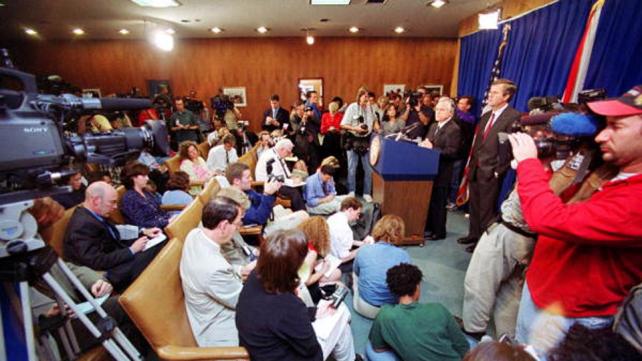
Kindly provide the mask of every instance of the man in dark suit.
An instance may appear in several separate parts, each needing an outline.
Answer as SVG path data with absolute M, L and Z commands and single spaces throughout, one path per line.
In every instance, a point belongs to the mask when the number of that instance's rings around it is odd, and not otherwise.
M 431 198 L 426 226 L 426 239 L 431 240 L 438 240 L 446 237 L 446 221 L 447 213 L 446 208 L 448 196 L 450 181 L 452 177 L 453 165 L 459 154 L 462 143 L 462 136 L 460 126 L 454 121 L 455 103 L 450 99 L 445 97 L 440 99 L 435 108 L 435 117 L 436 121 L 430 124 L 426 139 L 419 145 L 440 151 L 439 167 L 437 176 L 433 182 L 432 194 Z
M 288 111 L 280 106 L 280 100 L 279 95 L 275 94 L 270 97 L 270 108 L 265 111 L 263 116 L 262 129 L 271 132 L 276 129 L 282 129 L 284 124 L 288 124 L 289 120 L 289 115 Z
M 79 266 L 85 266 L 97 271 L 106 271 L 105 277 L 111 282 L 117 292 L 121 292 L 138 276 L 153 259 L 162 247 L 157 245 L 145 251 L 145 247 L 150 237 L 160 236 L 161 230 L 156 228 L 142 230 L 143 236 L 135 240 L 122 240 L 116 227 L 106 219 L 117 207 L 117 192 L 112 186 L 104 182 L 94 182 L 87 189 L 84 203 L 76 209 L 71 218 L 67 227 L 63 245 L 64 259 Z
M 472 244 L 465 250 L 472 252 L 481 234 L 496 216 L 496 206 L 502 179 L 511 164 L 508 160 L 501 162 L 498 156 L 498 132 L 509 132 L 512 124 L 521 117 L 520 112 L 509 106 L 508 103 L 518 89 L 512 81 L 505 79 L 499 79 L 492 83 L 488 96 L 488 106 L 490 110 L 482 116 L 473 143 L 471 157 L 469 165 L 469 194 L 470 222 L 468 235 L 457 240 L 462 244 Z

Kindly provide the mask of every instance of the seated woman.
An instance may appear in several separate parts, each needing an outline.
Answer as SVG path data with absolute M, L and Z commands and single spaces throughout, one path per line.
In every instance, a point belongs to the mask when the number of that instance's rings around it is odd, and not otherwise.
M 260 253 L 256 268 L 250 275 L 242 290 L 237 304 L 236 325 L 238 330 L 240 345 L 246 348 L 252 360 L 324 360 L 331 352 L 337 361 L 353 361 L 355 357 L 352 335 L 348 323 L 349 317 L 340 317 L 329 337 L 318 341 L 312 324 L 313 318 L 303 302 L 294 294 L 300 282 L 298 272 L 308 252 L 308 246 L 304 234 L 299 230 L 276 231 L 270 238 L 261 244 Z M 316 318 L 331 317 L 334 312 L 346 312 L 345 307 L 335 310 L 329 307 L 329 303 L 323 300 L 316 311 Z
M 185 141 L 180 144 L 179 151 L 179 156 L 181 160 L 180 166 L 180 170 L 188 174 L 192 185 L 189 193 L 193 195 L 198 195 L 202 188 L 202 185 L 214 175 L 209 170 L 205 161 L 200 155 L 196 143 L 192 141 Z
M 376 317 L 382 305 L 387 304 L 393 304 L 397 302 L 396 298 L 390 291 L 386 282 L 386 274 L 387 270 L 401 263 L 412 263 L 410 256 L 406 251 L 396 246 L 404 237 L 405 229 L 404 221 L 399 216 L 393 215 L 385 215 L 375 225 L 372 232 L 372 236 L 377 243 L 362 246 L 355 259 L 354 263 L 353 288 L 354 292 L 353 303 L 353 309 L 363 316 L 372 319 Z
M 302 222 L 297 228 L 305 234 L 308 244 L 308 253 L 299 274 L 305 274 L 304 282 L 315 305 L 325 296 L 333 293 L 336 287 L 335 283 L 341 278 L 341 272 L 336 266 L 329 276 L 325 276 L 332 266 L 330 260 L 326 258 L 330 251 L 330 241 L 329 228 L 324 218 L 320 216 L 313 216 Z
M 192 202 L 193 198 L 189 193 L 190 188 L 189 175 L 182 171 L 177 171 L 171 175 L 166 185 L 167 189 L 163 195 L 161 201 L 161 205 L 187 205 Z M 181 211 L 173 211 L 169 213 L 173 216 Z
M 141 163 L 137 162 L 131 162 L 124 167 L 121 176 L 121 180 L 127 190 L 123 196 L 120 205 L 120 209 L 128 222 L 141 228 L 154 228 L 152 227 L 164 228 L 169 223 L 170 215 L 161 210 L 159 200 L 156 196 L 145 189 L 149 180 L 148 176 L 149 168 Z

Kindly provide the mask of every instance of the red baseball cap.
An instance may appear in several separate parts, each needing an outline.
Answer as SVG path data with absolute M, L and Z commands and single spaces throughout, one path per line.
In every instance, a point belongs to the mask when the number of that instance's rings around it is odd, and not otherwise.
M 633 88 L 620 97 L 612 99 L 593 102 L 587 104 L 592 111 L 600 115 L 607 116 L 626 116 L 642 114 L 642 85 L 638 85 Z

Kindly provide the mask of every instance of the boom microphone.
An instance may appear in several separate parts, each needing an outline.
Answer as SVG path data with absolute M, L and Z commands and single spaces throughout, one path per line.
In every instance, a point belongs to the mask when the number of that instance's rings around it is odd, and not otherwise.
M 133 98 L 83 98 L 75 96 L 71 94 L 64 94 L 60 96 L 44 95 L 38 95 L 34 105 L 39 109 L 47 111 L 51 108 L 56 108 L 68 110 L 76 109 L 79 110 L 97 110 L 101 109 L 106 111 L 123 110 L 144 109 L 152 107 L 152 103 L 149 99 Z

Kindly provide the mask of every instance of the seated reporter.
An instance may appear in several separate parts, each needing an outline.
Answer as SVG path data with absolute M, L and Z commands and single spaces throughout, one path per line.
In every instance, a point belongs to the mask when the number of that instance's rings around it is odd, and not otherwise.
M 273 220 L 270 220 L 276 199 L 276 194 L 283 185 L 277 181 L 267 181 L 264 185 L 262 194 L 253 190 L 251 186 L 252 181 L 251 172 L 248 165 L 241 163 L 234 163 L 226 168 L 226 177 L 231 186 L 241 191 L 248 197 L 250 204 L 243 218 L 243 225 L 257 224 L 266 227 L 265 234 L 268 234 L 278 229 L 291 229 L 295 227 L 304 220 L 308 218 L 308 214 L 304 211 L 299 211 L 283 215 L 274 215 Z
M 187 205 L 194 199 L 189 193 L 190 188 L 189 181 L 189 175 L 182 171 L 177 171 L 171 175 L 166 185 L 167 189 L 164 193 L 161 200 L 162 205 Z
M 313 216 L 301 223 L 297 228 L 303 232 L 306 237 L 308 244 L 308 253 L 305 259 L 302 271 L 310 276 L 303 280 L 309 292 L 313 302 L 316 304 L 320 301 L 322 297 L 331 294 L 336 288 L 335 283 L 339 281 L 341 277 L 341 271 L 336 267 L 327 277 L 326 274 L 331 268 L 330 261 L 326 259 L 330 251 L 330 241 L 329 228 L 324 218 L 320 216 Z
M 342 200 L 348 196 L 343 196 L 337 197 L 337 193 L 333 177 L 337 168 L 329 164 L 325 164 L 320 167 L 317 172 L 306 179 L 306 184 L 304 188 L 304 193 L 307 209 L 310 214 L 330 215 L 338 211 Z
M 298 272 L 308 252 L 308 245 L 303 233 L 296 230 L 277 231 L 271 237 L 261 244 L 260 255 L 256 268 L 250 275 L 241 292 L 237 306 L 236 321 L 241 346 L 246 347 L 252 360 L 323 360 L 324 355 L 312 325 L 315 318 L 327 317 L 340 310 L 331 309 L 328 302 L 324 302 L 316 309 L 307 309 L 304 303 L 295 293 L 300 281 Z M 352 361 L 355 357 L 352 336 L 346 318 L 344 322 L 338 326 L 341 332 L 332 351 L 334 358 L 339 361 Z
M 190 194 L 194 195 L 198 195 L 198 194 L 202 188 L 202 184 L 209 180 L 213 175 L 209 170 L 205 161 L 200 155 L 196 143 L 192 141 L 186 141 L 179 144 L 179 156 L 181 160 L 180 165 L 180 170 L 185 172 L 189 175 L 191 184 L 196 184 L 190 189 Z
M 150 228 L 156 227 L 161 229 L 167 226 L 171 216 L 160 208 L 161 202 L 155 195 L 145 189 L 149 181 L 149 168 L 141 163 L 137 162 L 133 162 L 126 165 L 123 169 L 121 179 L 124 185 L 127 190 L 123 196 L 121 201 L 120 208 L 128 223 L 135 225 L 139 227 Z
M 203 227 L 194 229 L 187 235 L 180 262 L 180 273 L 188 318 L 195 338 L 199 347 L 218 346 L 238 346 L 238 336 L 234 319 L 238 300 L 242 285 L 242 280 L 254 266 L 255 262 L 239 268 L 235 267 L 226 260 L 222 253 L 222 246 L 231 243 L 234 233 L 238 231 L 243 215 L 242 206 L 227 197 L 217 197 L 205 206 L 202 219 Z
M 353 308 L 360 314 L 371 319 L 376 317 L 381 307 L 386 304 L 395 304 L 397 296 L 390 291 L 386 283 L 386 272 L 391 268 L 401 263 L 412 263 L 411 258 L 406 251 L 396 246 L 403 238 L 405 233 L 405 225 L 403 220 L 395 215 L 385 215 L 375 225 L 372 232 L 372 237 L 376 243 L 363 245 L 357 254 L 353 265 L 354 273 L 354 287 Z
M 89 185 L 87 189 L 84 203 L 75 210 L 67 227 L 63 243 L 63 249 L 64 259 L 77 265 L 86 266 L 96 271 L 106 271 L 105 277 L 114 287 L 115 291 L 121 292 L 134 281 L 162 248 L 163 242 L 145 251 L 145 247 L 150 237 L 154 237 L 160 234 L 161 230 L 157 228 L 141 229 L 142 237 L 132 240 L 122 240 L 118 229 L 107 219 L 117 206 L 117 191 L 110 185 L 103 182 L 96 182 Z
M 438 303 L 420 303 L 422 274 L 418 267 L 407 263 L 403 263 L 390 268 L 386 273 L 386 282 L 388 287 L 398 300 L 398 304 L 383 306 L 376 318 L 369 333 L 369 341 L 366 347 L 366 355 L 370 361 L 386 361 L 407 360 L 430 361 L 434 360 L 445 361 L 459 361 L 469 349 L 469 344 L 450 312 L 442 305 Z M 495 360 L 493 357 L 485 360 Z
M 294 145 L 290 139 L 282 139 L 277 142 L 273 148 L 262 153 L 260 158 L 258 159 L 255 171 L 256 180 L 264 182 L 268 181 L 271 176 L 277 177 L 282 176 L 285 180 L 300 181 L 299 177 L 294 177 L 284 159 L 292 156 Z M 296 211 L 305 210 L 305 202 L 299 188 L 287 186 L 282 186 L 277 193 L 282 196 L 291 200 L 292 204 L 292 210 Z

